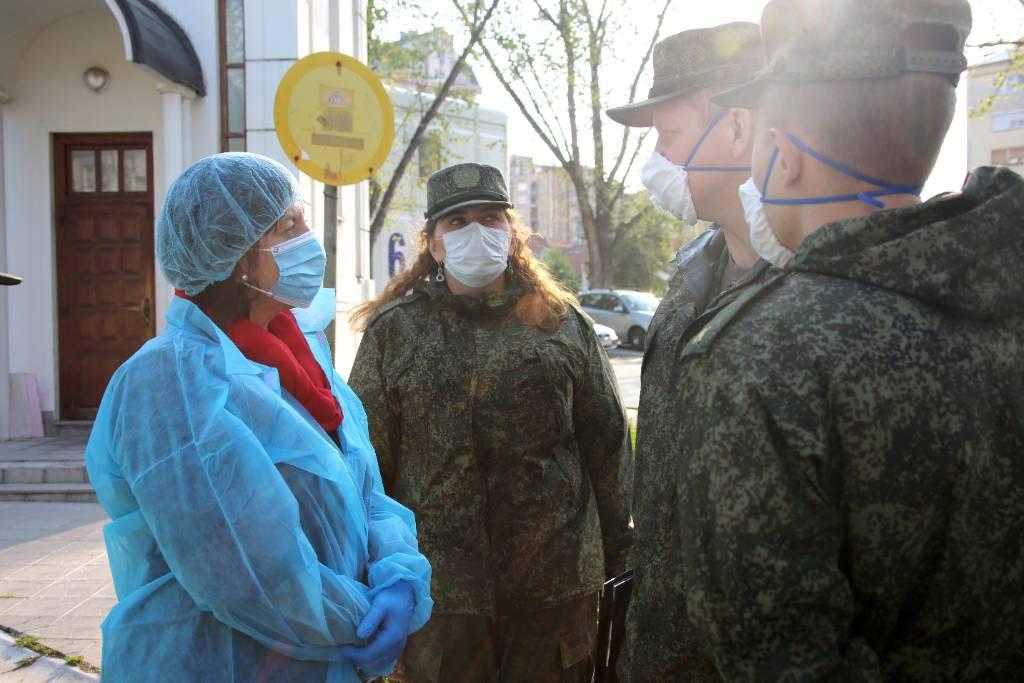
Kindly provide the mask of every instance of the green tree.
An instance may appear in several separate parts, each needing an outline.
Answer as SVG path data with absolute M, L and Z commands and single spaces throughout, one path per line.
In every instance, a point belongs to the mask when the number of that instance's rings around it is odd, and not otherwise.
M 555 248 L 548 248 L 545 253 L 542 260 L 548 270 L 555 279 L 565 287 L 575 293 L 579 291 L 581 286 L 581 276 L 573 268 L 571 263 L 564 253 Z
M 661 296 L 667 290 L 667 274 L 674 251 L 681 242 L 681 224 L 670 216 L 654 207 L 650 202 L 646 191 L 625 197 L 624 204 L 635 212 L 616 244 L 612 257 L 615 275 L 613 284 L 619 288 L 653 292 Z
M 648 132 L 625 127 L 612 135 L 605 131 L 604 109 L 610 104 L 634 100 L 672 0 L 658 0 L 652 7 L 642 4 L 602 0 L 531 0 L 520 3 L 505 3 L 488 28 L 477 49 L 538 137 L 570 177 L 578 203 L 589 254 L 589 280 L 596 287 L 611 285 L 615 268 L 612 259 L 618 234 L 614 228 L 616 208 L 624 199 L 625 181 L 635 165 Z M 641 36 L 633 17 L 639 11 L 657 13 L 654 30 Z M 608 73 L 609 67 L 626 60 L 637 68 L 628 84 Z M 473 18 L 464 11 L 461 16 L 468 27 Z

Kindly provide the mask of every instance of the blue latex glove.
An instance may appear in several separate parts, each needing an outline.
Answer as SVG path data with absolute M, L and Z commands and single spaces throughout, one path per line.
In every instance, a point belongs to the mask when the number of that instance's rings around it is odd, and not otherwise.
M 346 647 L 342 649 L 342 654 L 350 659 L 366 673 L 381 675 L 388 673 L 392 664 L 398 659 L 404 649 L 415 604 L 414 592 L 411 586 L 404 581 L 400 581 L 380 591 L 374 598 L 369 611 L 358 627 L 356 634 L 359 638 L 370 639 L 365 647 Z

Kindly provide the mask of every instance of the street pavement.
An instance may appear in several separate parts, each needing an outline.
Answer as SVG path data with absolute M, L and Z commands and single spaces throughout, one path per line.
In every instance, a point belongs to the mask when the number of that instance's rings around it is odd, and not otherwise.
M 116 601 L 102 537 L 102 528 L 107 519 L 101 507 L 90 503 L 56 503 L 0 502 L 0 627 L 18 633 L 36 636 L 45 644 L 68 656 L 80 656 L 90 665 L 102 667 L 100 624 Z M 612 349 L 609 356 L 617 377 L 623 403 L 634 419 L 639 397 L 642 353 L 626 349 Z M 0 444 L 0 458 L 8 450 L 12 458 L 50 460 L 80 457 L 84 439 L 74 442 L 71 449 L 67 438 Z M 50 676 L 32 678 L 32 666 L 13 673 L 0 666 L 0 682 L 46 680 Z M 4 643 L 0 642 L 0 664 L 4 663 L 3 651 Z M 43 675 L 45 660 L 39 664 L 39 674 Z
M 37 636 L 43 643 L 67 656 L 80 656 L 90 665 L 101 666 L 101 647 L 100 624 L 116 601 L 102 537 L 102 528 L 107 518 L 100 505 L 87 503 L 56 503 L 0 502 L 0 626 L 27 635 Z M 6 681 L 9 674 L 0 672 L 0 682 Z
M 617 378 L 622 401 L 631 417 L 635 419 L 640 395 L 642 352 L 621 348 L 609 350 L 608 354 Z

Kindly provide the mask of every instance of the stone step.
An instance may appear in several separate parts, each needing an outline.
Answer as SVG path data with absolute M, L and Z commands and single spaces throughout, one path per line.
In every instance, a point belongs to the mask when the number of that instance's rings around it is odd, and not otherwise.
M 87 484 L 89 480 L 84 462 L 78 461 L 43 461 L 27 460 L 25 461 L 0 461 L 0 485 L 5 484 Z
M 96 493 L 89 484 L 77 483 L 49 484 L 23 484 L 5 483 L 0 485 L 0 501 L 45 502 L 97 502 Z
M 87 439 L 95 422 L 91 421 L 62 420 L 58 420 L 54 424 L 57 436 L 83 436 Z

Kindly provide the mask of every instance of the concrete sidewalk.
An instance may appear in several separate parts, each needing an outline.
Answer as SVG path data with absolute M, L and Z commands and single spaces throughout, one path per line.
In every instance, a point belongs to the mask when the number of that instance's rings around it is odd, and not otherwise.
M 103 543 L 102 527 L 109 520 L 100 505 L 84 503 L 56 503 L 0 502 L 0 625 L 27 635 L 37 636 L 42 643 L 69 656 L 79 656 L 93 666 L 101 666 L 101 623 L 116 600 Z

